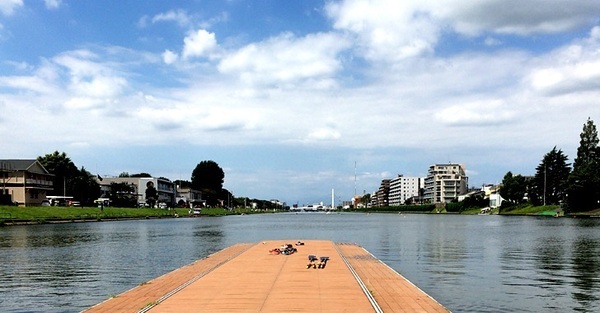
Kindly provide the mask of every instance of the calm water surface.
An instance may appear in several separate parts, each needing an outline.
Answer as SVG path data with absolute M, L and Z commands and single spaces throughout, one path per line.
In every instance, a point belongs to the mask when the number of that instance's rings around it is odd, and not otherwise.
M 539 218 L 529 217 L 427 215 L 374 214 L 267 214 L 208 218 L 131 221 L 9 227 L 0 228 L 0 312 L 77 312 L 156 277 L 235 243 L 277 239 L 292 242 L 296 240 L 321 239 L 360 244 L 454 312 L 600 312 L 600 219 Z

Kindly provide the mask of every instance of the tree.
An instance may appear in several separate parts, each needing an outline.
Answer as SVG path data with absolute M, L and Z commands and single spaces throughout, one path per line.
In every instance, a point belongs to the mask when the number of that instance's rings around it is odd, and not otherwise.
M 150 181 L 146 183 L 146 189 L 145 193 L 146 201 L 149 207 L 154 208 L 158 200 L 158 192 L 154 185 L 154 182 Z
M 51 195 L 62 196 L 72 196 L 84 205 L 91 205 L 98 196 L 100 192 L 100 188 L 94 176 L 83 167 L 79 170 L 65 152 L 60 153 L 56 151 L 52 153 L 36 158 L 51 174 L 55 175 L 53 183 L 54 189 Z
M 371 201 L 371 194 L 367 193 L 368 194 L 364 194 L 361 198 L 361 202 L 364 206 L 366 209 Z
M 597 128 L 589 117 L 587 121 L 584 125 L 582 133 L 580 135 L 580 144 L 577 150 L 577 156 L 574 161 L 573 170 L 568 180 L 567 201 L 567 211 L 589 211 L 600 207 L 600 149 Z
M 120 207 L 137 207 L 137 197 L 135 185 L 124 182 L 118 183 L 112 182 L 110 186 L 111 190 L 110 198 L 113 206 Z
M 80 201 L 83 206 L 88 206 L 93 205 L 93 201 L 99 197 L 100 193 L 100 187 L 98 183 L 95 178 L 96 176 L 87 171 L 84 167 L 80 168 L 79 173 L 80 174 L 69 180 L 71 186 L 68 189 L 72 190 L 72 196 Z
M 212 206 L 217 205 L 218 197 L 221 193 L 224 179 L 224 173 L 217 163 L 211 160 L 200 162 L 193 171 L 191 178 L 192 188 L 198 190 L 202 191 L 203 197 L 207 202 L 207 204 Z
M 508 171 L 504 176 L 500 190 L 500 194 L 503 198 L 509 202 L 514 205 L 522 203 L 525 196 L 527 192 L 527 183 L 524 177 L 520 175 L 513 176 L 512 172 Z
M 536 169 L 536 174 L 533 179 L 532 189 L 529 194 L 530 201 L 535 205 L 545 205 L 560 204 L 565 198 L 568 178 L 570 173 L 570 167 L 567 162 L 568 158 L 562 151 L 555 146 L 551 151 L 546 154 Z
M 58 196 L 64 196 L 68 195 L 67 190 L 72 188 L 67 188 L 68 184 L 67 181 L 79 175 L 78 169 L 65 152 L 60 153 L 57 151 L 42 157 L 40 155 L 37 159 L 50 173 L 54 175 L 53 185 L 54 189 L 51 195 Z

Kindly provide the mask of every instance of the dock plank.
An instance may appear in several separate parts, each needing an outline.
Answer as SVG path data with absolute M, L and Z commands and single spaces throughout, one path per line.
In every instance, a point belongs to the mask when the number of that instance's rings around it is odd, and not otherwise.
M 408 280 L 375 257 L 365 249 L 355 244 L 336 244 L 342 256 L 346 258 L 370 291 L 381 308 L 385 312 L 449 312 L 449 310 L 428 295 Z
M 355 244 L 338 244 L 325 240 L 309 240 L 296 247 L 298 252 L 290 255 L 273 255 L 268 251 L 289 242 L 284 240 L 273 240 L 259 243 L 235 245 L 136 287 L 118 296 L 103 302 L 85 311 L 86 313 L 105 312 L 179 313 L 194 312 L 382 312 L 449 312 L 447 309 L 363 248 Z M 323 269 L 307 268 L 308 255 L 328 256 L 329 260 Z
M 334 244 L 330 241 L 307 241 L 304 246 L 297 246 L 298 252 L 291 255 L 274 255 L 267 253 L 271 249 L 286 243 L 285 241 L 270 241 L 253 247 L 239 256 L 224 264 L 203 278 L 154 307 L 149 312 L 155 313 L 160 312 L 320 312 L 375 312 L 353 277 L 347 274 L 348 270 L 337 254 Z M 332 257 L 325 269 L 306 269 L 309 254 L 320 256 L 326 255 Z
M 130 290 L 83 311 L 87 313 L 106 312 L 137 312 L 142 309 L 147 305 L 157 301 L 162 297 L 175 290 L 199 275 L 217 267 L 222 263 L 246 250 L 256 243 L 240 243 L 219 251 L 204 258 L 147 282 L 141 284 Z

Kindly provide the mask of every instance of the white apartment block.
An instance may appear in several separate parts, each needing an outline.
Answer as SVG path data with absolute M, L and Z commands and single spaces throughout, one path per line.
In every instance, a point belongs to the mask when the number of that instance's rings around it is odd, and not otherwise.
M 425 177 L 406 177 L 402 175 L 398 175 L 398 177 L 391 179 L 390 183 L 389 200 L 389 206 L 399 206 L 405 204 L 406 200 L 414 197 L 418 197 L 420 189 L 425 187 L 424 186 Z
M 465 166 L 461 164 L 451 163 L 445 164 L 436 164 L 429 167 L 428 175 L 425 179 L 424 201 L 431 203 L 447 203 L 458 197 L 458 196 L 467 192 L 468 182 Z

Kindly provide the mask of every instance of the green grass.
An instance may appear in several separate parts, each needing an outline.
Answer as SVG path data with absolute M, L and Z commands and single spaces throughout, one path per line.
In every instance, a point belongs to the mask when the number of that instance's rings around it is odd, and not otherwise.
M 176 215 L 180 217 L 187 217 L 189 213 L 189 208 L 177 208 L 169 210 L 165 209 L 137 208 L 128 208 L 106 207 L 102 210 L 96 207 L 61 207 L 39 206 L 24 207 L 10 206 L 0 206 L 0 224 L 17 220 L 22 221 L 40 223 L 45 223 L 50 221 L 91 220 L 114 219 L 137 218 L 150 218 L 173 217 Z M 264 211 L 255 211 L 251 209 L 239 208 L 231 210 L 220 208 L 203 208 L 201 212 L 202 216 L 221 216 L 239 214 L 247 214 L 264 213 Z
M 506 215 L 533 215 L 538 214 L 545 211 L 549 211 L 561 209 L 559 205 L 536 206 L 535 206 L 528 204 L 529 205 L 525 205 L 519 206 L 513 209 L 503 209 L 501 213 L 501 214 Z
M 102 210 L 96 207 L 56 207 L 38 206 L 32 207 L 0 206 L 0 220 L 16 220 L 35 221 L 42 222 L 52 220 L 100 219 L 128 218 L 171 217 L 177 214 L 180 216 L 187 216 L 188 212 L 187 209 L 175 209 L 171 210 L 143 208 L 119 208 L 107 207 Z

